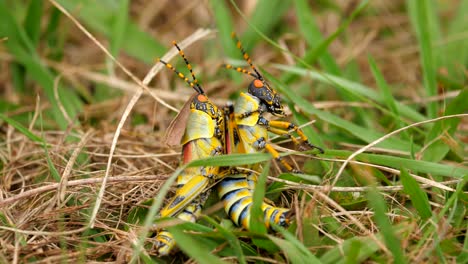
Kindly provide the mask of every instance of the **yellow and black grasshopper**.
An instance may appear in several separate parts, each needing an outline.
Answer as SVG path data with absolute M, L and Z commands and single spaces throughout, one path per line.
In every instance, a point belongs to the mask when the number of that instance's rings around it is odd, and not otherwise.
M 257 176 L 254 171 L 242 169 L 230 169 L 228 175 L 223 177 L 221 181 L 217 185 L 218 195 L 223 203 L 226 213 L 236 225 L 241 226 L 250 231 L 250 210 L 253 203 L 253 192 L 257 182 Z M 234 153 L 235 146 L 239 144 L 238 129 L 234 121 L 234 113 L 233 104 L 224 108 L 226 129 L 225 130 L 226 134 L 225 139 L 225 149 L 227 154 Z M 280 226 L 285 227 L 289 224 L 289 209 L 276 207 L 263 202 L 261 208 L 264 214 L 264 224 L 269 230 L 273 223 Z M 261 167 L 258 163 L 250 167 L 258 171 Z
M 237 71 L 254 77 L 248 88 L 248 93 L 241 93 L 234 106 L 224 114 L 227 127 L 227 146 L 227 153 L 253 153 L 266 150 L 290 172 L 300 172 L 280 157 L 279 153 L 268 142 L 268 132 L 280 135 L 288 135 L 295 144 L 304 143 L 310 147 L 319 149 L 323 153 L 322 149 L 309 143 L 307 138 L 300 128 L 292 123 L 283 121 L 268 120 L 262 115 L 267 112 L 280 117 L 284 117 L 284 112 L 279 95 L 266 81 L 252 63 L 250 57 L 244 50 L 241 44 L 233 32 L 232 37 L 236 42 L 237 47 L 242 53 L 243 57 L 250 66 L 253 72 L 238 67 L 236 68 L 231 65 L 223 65 L 228 69 L 233 69 Z M 241 173 L 225 176 L 218 185 L 218 194 L 224 205 L 225 211 L 235 223 L 249 229 L 250 210 L 252 203 L 253 190 L 256 184 L 256 174 Z M 279 208 L 263 203 L 262 207 L 265 225 L 269 227 L 274 223 L 281 226 L 286 226 L 289 222 L 288 217 L 289 209 Z M 255 171 L 261 171 L 261 166 L 257 164 L 249 167 Z M 300 137 L 300 142 L 290 132 L 295 131 Z
M 174 72 L 198 93 L 191 99 L 189 109 L 184 110 L 185 106 L 171 124 L 167 133 L 170 134 L 174 124 L 185 123 L 185 132 L 180 142 L 183 146 L 182 153 L 182 163 L 186 164 L 194 160 L 219 155 L 224 153 L 224 138 L 225 134 L 224 130 L 225 126 L 223 113 L 209 100 L 194 74 L 191 66 L 184 54 L 175 41 L 172 43 L 179 51 L 180 56 L 183 58 L 191 74 L 193 80 L 191 81 L 167 62 L 161 60 L 159 61 Z M 177 178 L 177 189 L 175 195 L 169 202 L 160 212 L 160 217 L 176 217 L 182 220 L 194 222 L 200 213 L 203 205 L 209 194 L 208 185 L 219 176 L 219 167 L 191 167 L 184 170 Z M 175 245 L 175 242 L 171 234 L 165 230 L 161 230 L 156 237 L 157 242 L 155 246 L 158 255 L 168 255 Z

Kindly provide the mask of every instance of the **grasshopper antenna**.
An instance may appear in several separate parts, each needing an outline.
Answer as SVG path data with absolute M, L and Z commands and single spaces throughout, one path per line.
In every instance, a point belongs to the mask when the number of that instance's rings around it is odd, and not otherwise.
M 193 71 L 192 67 L 181 48 L 180 48 L 176 42 L 177 41 L 173 41 L 172 44 L 176 47 L 178 51 L 180 56 L 183 58 L 186 65 L 189 70 L 192 77 L 192 81 L 191 81 L 182 73 L 177 70 L 174 66 L 169 63 L 166 62 L 159 58 L 157 59 L 162 63 L 169 69 L 176 73 L 177 76 L 183 80 L 199 94 L 205 94 L 204 90 L 198 82 L 198 80 L 195 75 Z
M 244 49 L 240 41 L 237 37 L 234 31 L 231 34 L 231 38 L 236 42 L 236 46 L 241 52 L 245 61 L 249 64 L 251 68 L 254 72 L 252 72 L 243 68 L 239 67 L 235 67 L 230 64 L 223 64 L 222 66 L 228 69 L 232 69 L 244 74 L 250 75 L 251 76 L 262 81 L 264 80 L 264 78 L 253 64 L 250 57 L 246 51 Z

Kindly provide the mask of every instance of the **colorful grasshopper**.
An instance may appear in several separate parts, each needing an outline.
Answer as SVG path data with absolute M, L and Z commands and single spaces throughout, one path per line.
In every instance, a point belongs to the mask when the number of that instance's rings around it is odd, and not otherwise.
M 266 112 L 283 118 L 284 113 L 280 98 L 274 89 L 270 87 L 258 70 L 253 65 L 249 56 L 244 50 L 241 44 L 233 32 L 232 36 L 243 56 L 254 72 L 249 71 L 239 67 L 235 68 L 231 65 L 224 65 L 228 69 L 233 69 L 237 71 L 254 77 L 248 88 L 248 93 L 241 93 L 234 107 L 224 114 L 227 125 L 226 131 L 230 137 L 226 136 L 227 142 L 232 142 L 232 146 L 227 143 L 227 151 L 235 153 L 252 153 L 266 150 L 289 171 L 299 173 L 291 165 L 281 158 L 278 152 L 268 142 L 268 131 L 280 135 L 288 135 L 295 144 L 304 143 L 323 152 L 321 148 L 316 147 L 309 143 L 307 138 L 297 126 L 289 122 L 268 120 L 262 115 Z M 224 177 L 218 185 L 218 195 L 223 202 L 225 211 L 235 223 L 249 229 L 250 210 L 252 203 L 253 190 L 256 184 L 256 174 L 240 173 Z M 288 216 L 289 209 L 274 207 L 263 202 L 262 207 L 264 214 L 264 224 L 269 228 L 272 223 L 285 227 L 289 222 Z M 300 142 L 288 132 L 293 130 L 301 137 Z M 258 165 L 251 166 L 252 170 L 260 171 L 262 166 Z
M 180 56 L 183 58 L 191 74 L 193 80 L 191 81 L 167 62 L 160 60 L 165 66 L 173 71 L 190 86 L 196 90 L 197 94 L 190 102 L 190 109 L 182 109 L 179 115 L 175 118 L 170 127 L 176 124 L 186 125 L 185 132 L 180 143 L 183 145 L 182 155 L 184 164 L 194 160 L 219 155 L 225 152 L 224 147 L 225 126 L 223 113 L 208 99 L 193 72 L 190 64 L 176 42 L 172 43 L 179 51 Z M 202 206 L 209 194 L 208 184 L 218 176 L 219 172 L 219 167 L 191 167 L 186 169 L 177 177 L 177 189 L 175 195 L 166 206 L 160 212 L 160 217 L 176 217 L 182 220 L 195 222 L 196 218 L 200 214 Z M 157 242 L 155 246 L 158 255 L 167 255 L 176 244 L 171 234 L 165 230 L 161 230 L 156 238 Z M 167 133 L 171 133 L 170 128 Z

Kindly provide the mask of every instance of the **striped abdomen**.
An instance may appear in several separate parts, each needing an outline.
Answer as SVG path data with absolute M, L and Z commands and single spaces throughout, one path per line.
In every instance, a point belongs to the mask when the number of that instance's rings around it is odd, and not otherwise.
M 223 201 L 224 207 L 226 213 L 236 225 L 241 226 L 249 230 L 250 228 L 250 211 L 253 201 L 253 189 L 256 183 L 255 179 L 251 179 L 255 175 L 239 174 L 234 175 L 227 175 L 218 185 L 218 193 L 221 200 Z M 290 209 L 275 207 L 263 202 L 261 207 L 264 214 L 264 223 L 267 228 L 271 229 L 272 223 L 284 227 L 286 227 L 289 223 L 288 214 Z

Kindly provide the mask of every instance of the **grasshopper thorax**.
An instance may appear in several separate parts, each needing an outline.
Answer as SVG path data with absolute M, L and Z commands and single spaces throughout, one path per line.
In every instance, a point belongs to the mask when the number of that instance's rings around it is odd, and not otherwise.
M 252 95 L 259 99 L 263 107 L 270 113 L 276 116 L 280 116 L 280 117 L 284 116 L 284 112 L 280 97 L 275 90 L 270 87 L 267 82 L 259 78 L 251 82 L 248 88 L 248 92 Z
M 220 118 L 222 115 L 217 106 L 212 103 L 204 94 L 198 94 L 193 100 L 191 104 L 191 109 L 194 109 L 207 113 L 211 118 L 216 119 Z

